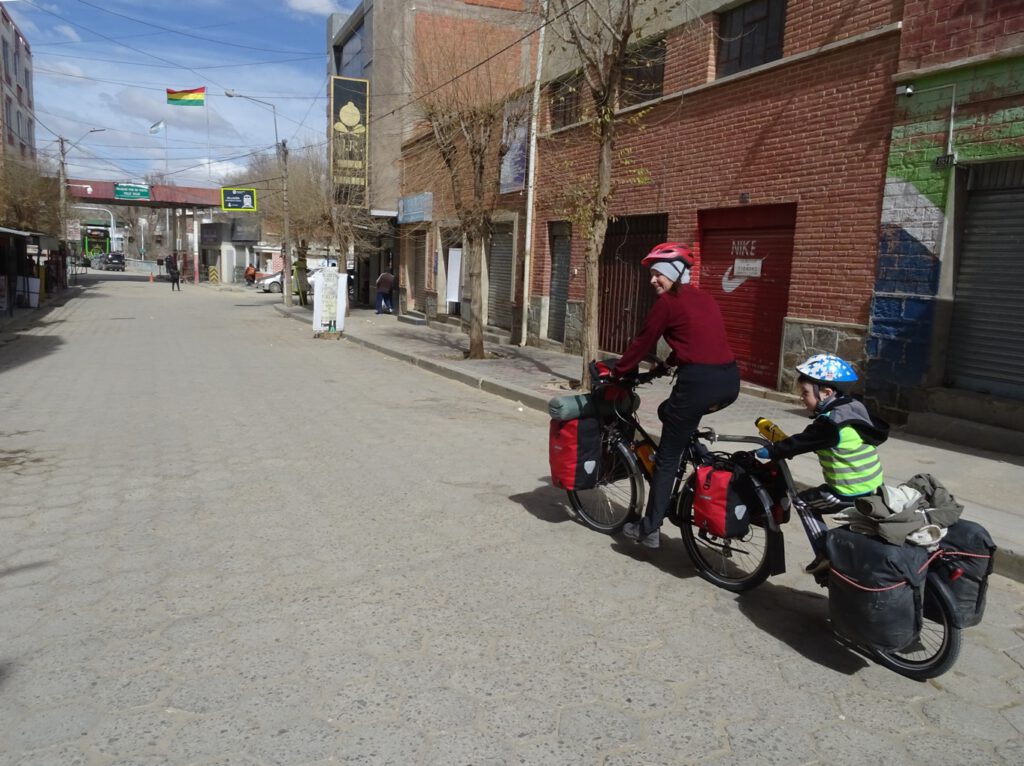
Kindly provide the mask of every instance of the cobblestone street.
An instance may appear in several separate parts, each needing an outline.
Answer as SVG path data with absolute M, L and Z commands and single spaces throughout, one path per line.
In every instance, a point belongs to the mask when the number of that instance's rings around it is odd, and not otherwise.
M 588 530 L 570 519 L 562 493 L 548 484 L 546 415 L 345 341 L 313 340 L 309 329 L 273 310 L 277 296 L 184 286 L 180 293 L 129 275 L 87 276 L 83 293 L 25 328 L 0 334 L 0 766 L 113 766 L 323 764 L 487 764 L 653 766 L 660 764 L 1024 764 L 1024 585 L 993 576 L 984 623 L 965 632 L 963 654 L 951 672 L 926 684 L 904 679 L 833 640 L 824 592 L 798 570 L 810 555 L 798 523 L 787 528 L 790 572 L 739 598 L 696 578 L 675 528 L 667 524 L 661 549 L 652 552 Z

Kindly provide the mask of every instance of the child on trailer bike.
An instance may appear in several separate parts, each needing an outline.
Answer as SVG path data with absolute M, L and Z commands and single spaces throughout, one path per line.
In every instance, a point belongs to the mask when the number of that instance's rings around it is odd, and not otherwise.
M 799 493 L 796 509 L 816 555 L 804 570 L 820 579 L 828 569 L 829 563 L 825 556 L 825 537 L 827 529 L 822 517 L 849 508 L 855 498 L 873 494 L 883 485 L 883 471 L 876 447 L 887 439 L 889 428 L 887 423 L 870 415 L 863 403 L 849 394 L 858 377 L 849 363 L 834 355 L 820 354 L 811 357 L 796 367 L 801 400 L 813 421 L 804 431 L 760 449 L 754 454 L 763 459 L 785 459 L 812 451 L 817 454 L 826 483 Z
M 642 360 L 655 350 L 659 338 L 663 336 L 672 350 L 666 364 L 677 367 L 673 389 L 668 399 L 659 406 L 658 414 L 663 426 L 655 463 L 645 515 L 638 523 L 628 522 L 623 529 L 624 536 L 650 548 L 659 548 L 661 526 L 668 510 L 672 488 L 682 456 L 703 415 L 726 407 L 738 398 L 740 377 L 727 337 L 721 311 L 714 298 L 689 283 L 694 262 L 690 248 L 686 244 L 667 242 L 654 247 L 642 261 L 642 266 L 650 270 L 650 283 L 657 297 L 639 333 L 612 370 L 613 377 L 626 377 L 634 373 Z

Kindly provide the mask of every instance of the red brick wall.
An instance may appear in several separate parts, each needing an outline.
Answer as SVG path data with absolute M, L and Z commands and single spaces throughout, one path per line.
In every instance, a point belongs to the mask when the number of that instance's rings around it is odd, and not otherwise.
M 788 4 L 784 42 L 784 54 L 789 56 L 863 33 L 900 20 L 903 0 L 806 0 L 802 2 L 790 0 Z
M 899 70 L 906 71 L 947 63 L 964 58 L 1024 44 L 1024 0 L 906 0 Z
M 477 6 L 507 10 L 519 11 L 526 10 L 528 3 L 524 0 L 463 0 L 466 5 Z
M 798 208 L 789 314 L 810 319 L 865 323 L 873 285 L 881 198 L 893 104 L 891 78 L 897 63 L 899 37 L 894 33 L 808 60 L 694 93 L 655 108 L 642 119 L 642 126 L 622 127 L 617 150 L 633 164 L 627 168 L 619 164 L 611 212 L 623 215 L 668 212 L 670 239 L 693 240 L 696 236 L 698 209 L 738 206 L 740 193 L 750 194 L 750 204 L 796 203 Z M 584 129 L 556 134 L 540 142 L 535 272 L 531 289 L 536 295 L 548 293 L 550 253 L 548 249 L 547 222 L 568 219 L 560 192 L 576 183 L 586 186 L 596 160 Z M 582 266 L 583 240 L 576 228 L 573 239 L 574 266 Z M 569 287 L 571 300 L 583 299 L 582 268 Z M 650 173 L 651 183 L 632 185 L 627 179 L 640 167 Z

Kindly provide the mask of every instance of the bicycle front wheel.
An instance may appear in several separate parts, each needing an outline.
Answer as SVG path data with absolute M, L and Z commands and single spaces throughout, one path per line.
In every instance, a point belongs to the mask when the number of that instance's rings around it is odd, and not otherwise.
M 690 476 L 684 484 L 679 494 L 677 514 L 680 522 L 683 543 L 699 575 L 704 579 L 721 588 L 734 592 L 747 591 L 763 583 L 769 575 L 770 564 L 768 538 L 768 531 L 763 522 L 751 524 L 746 534 L 740 538 L 720 538 L 710 534 L 704 529 L 694 524 L 693 515 L 694 477 Z
M 919 637 L 909 646 L 899 651 L 871 650 L 880 664 L 904 676 L 921 681 L 937 677 L 951 668 L 959 656 L 961 645 L 961 630 L 955 626 L 952 615 L 953 607 L 944 591 L 931 583 L 931 575 L 926 582 L 923 599 L 923 623 Z
M 618 533 L 627 521 L 639 516 L 644 500 L 645 484 L 641 469 L 626 441 L 619 440 L 603 446 L 597 485 L 592 489 L 571 491 L 567 493 L 572 507 L 581 522 L 592 529 L 607 534 Z

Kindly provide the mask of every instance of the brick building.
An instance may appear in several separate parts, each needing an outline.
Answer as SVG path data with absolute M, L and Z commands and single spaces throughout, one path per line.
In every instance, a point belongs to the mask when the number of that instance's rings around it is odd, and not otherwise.
M 654 297 L 638 264 L 650 246 L 666 239 L 698 243 L 698 281 L 720 301 L 744 380 L 772 388 L 790 388 L 794 363 L 813 352 L 836 352 L 862 364 L 876 274 L 878 221 L 893 108 L 893 84 L 900 48 L 900 4 L 887 0 L 754 0 L 687 4 L 672 10 L 663 29 L 638 41 L 643 65 L 630 74 L 633 91 L 624 105 L 616 152 L 616 184 L 611 203 L 612 222 L 600 261 L 600 347 L 609 352 L 622 352 L 637 329 Z M 583 242 L 573 231 L 571 199 L 590 180 L 597 160 L 579 116 L 587 107 L 578 76 L 568 68 L 550 72 L 538 157 L 538 202 L 528 332 L 534 342 L 554 341 L 578 352 L 583 290 Z M 687 15 L 692 6 L 703 10 L 700 16 Z
M 31 48 L 16 24 L 6 10 L 0 7 L 0 47 L 2 51 L 2 75 L 0 79 L 0 98 L 3 104 L 2 120 L 3 126 L 2 154 L 34 161 L 36 156 L 33 87 L 33 68 Z
M 1024 97 L 1024 3 L 1020 0 L 918 0 L 906 3 L 895 87 L 895 106 L 880 223 L 880 239 L 869 343 L 868 395 L 894 418 L 908 417 L 923 426 L 936 415 L 953 415 L 1024 432 L 1024 325 L 1019 308 L 1024 304 Z
M 424 139 L 426 134 L 419 105 L 413 96 L 423 52 L 452 46 L 457 58 L 465 58 L 468 49 L 480 50 L 480 58 L 511 44 L 506 56 L 515 58 L 518 78 L 526 83 L 534 54 L 528 37 L 516 46 L 526 29 L 538 27 L 527 0 L 425 0 L 385 3 L 363 0 L 348 14 L 334 14 L 328 19 L 329 74 L 369 80 L 369 176 L 366 202 L 372 216 L 393 223 L 391 230 L 380 238 L 379 246 L 357 261 L 359 296 L 365 303 L 372 300 L 375 277 L 387 267 L 396 274 L 398 304 L 402 312 L 420 311 L 433 318 L 468 310 L 462 291 L 462 273 L 452 280 L 451 247 L 458 253 L 463 241 L 452 207 L 446 172 L 436 161 L 436 152 Z M 484 283 L 490 298 L 483 310 L 491 323 L 511 333 L 516 259 L 522 250 L 523 170 L 521 163 L 507 172 L 506 197 L 496 205 L 494 235 L 485 265 Z
M 535 73 L 536 44 L 530 32 L 540 26 L 532 5 L 524 0 L 470 0 L 466 2 L 435 2 L 410 9 L 407 18 L 408 60 L 413 66 L 408 77 L 414 91 L 402 115 L 406 127 L 402 149 L 401 195 L 398 211 L 400 307 L 403 313 L 420 312 L 430 319 L 450 319 L 466 324 L 472 310 L 481 311 L 483 323 L 508 339 L 521 334 L 522 255 L 525 245 L 528 88 Z M 518 96 L 513 103 L 498 108 L 504 112 L 489 138 L 484 183 L 492 228 L 483 246 L 480 306 L 470 306 L 467 273 L 469 242 L 455 206 L 450 170 L 442 160 L 436 140 L 423 116 L 424 101 L 416 95 L 426 93 L 432 101 L 438 92 L 449 92 L 453 109 L 476 103 L 488 110 L 504 93 Z M 463 155 L 456 171 L 464 199 L 473 193 L 473 171 Z M 497 149 L 500 143 L 511 147 L 499 165 Z

